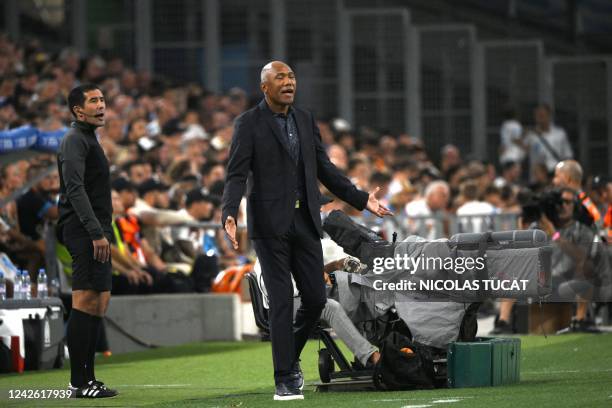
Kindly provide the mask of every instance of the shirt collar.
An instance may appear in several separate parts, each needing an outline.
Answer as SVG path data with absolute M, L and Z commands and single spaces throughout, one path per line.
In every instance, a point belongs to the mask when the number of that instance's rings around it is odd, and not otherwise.
M 76 120 L 78 121 L 74 121 L 71 123 L 71 127 L 80 129 L 84 131 L 90 132 L 95 134 L 95 132 L 96 126 L 86 122 Z
M 265 110 L 273 116 L 276 117 L 285 118 L 289 116 L 289 115 L 293 115 L 294 110 L 292 106 L 290 105 L 289 107 L 286 115 L 281 113 L 277 113 L 271 110 L 267 102 L 264 97 L 261 104 Z

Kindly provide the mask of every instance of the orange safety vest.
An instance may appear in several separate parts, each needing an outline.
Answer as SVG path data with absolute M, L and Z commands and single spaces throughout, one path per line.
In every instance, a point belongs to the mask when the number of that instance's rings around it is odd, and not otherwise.
M 133 257 L 143 264 L 146 262 L 141 246 L 140 227 L 138 220 L 135 216 L 129 214 L 127 215 L 118 217 L 115 222 L 119 228 L 125 244 Z
M 612 204 L 608 205 L 607 211 L 604 217 L 603 224 L 609 244 L 612 243 Z
M 597 207 L 592 201 L 586 194 L 585 192 L 580 192 L 579 197 L 583 206 L 585 207 L 593 219 L 594 223 L 598 223 L 601 219 L 601 215 Z

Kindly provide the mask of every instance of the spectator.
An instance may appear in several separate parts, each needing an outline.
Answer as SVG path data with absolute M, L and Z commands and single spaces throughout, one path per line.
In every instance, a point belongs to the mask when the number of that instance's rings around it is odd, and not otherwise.
M 145 271 L 142 264 L 131 255 L 127 249 L 116 222 L 116 218 L 124 213 L 123 205 L 118 193 L 113 189 L 111 194 L 113 209 L 113 227 L 115 238 L 115 243 L 111 244 L 111 259 L 113 270 L 112 282 L 113 280 L 112 291 L 113 295 L 136 294 L 150 293 L 152 291 L 153 279 L 149 272 Z
M 504 113 L 504 121 L 501 126 L 500 133 L 501 138 L 500 149 L 500 163 L 502 167 L 506 167 L 507 163 L 515 163 L 519 168 L 519 176 L 520 174 L 520 168 L 525 157 L 525 153 L 522 142 L 523 134 L 523 128 L 521 124 L 518 120 L 518 114 L 514 108 L 508 107 Z
M 520 182 L 521 172 L 521 167 L 519 162 L 511 161 L 504 161 L 501 166 L 502 172 L 501 176 L 497 178 L 494 182 L 495 185 L 500 188 L 506 185 L 512 186 L 516 185 Z
M 450 192 L 448 184 L 443 181 L 434 181 L 428 185 L 423 198 L 408 203 L 405 210 L 407 217 L 408 229 L 411 234 L 416 234 L 431 240 L 443 237 L 445 233 L 442 220 L 438 218 L 434 219 L 422 219 L 424 217 L 441 216 L 447 207 L 450 197 Z M 417 217 L 421 219 L 412 219 Z
M 441 160 L 440 169 L 442 173 L 446 175 L 450 168 L 461 165 L 462 161 L 461 154 L 459 150 L 456 146 L 451 144 L 447 144 L 441 148 Z
M 211 186 L 218 181 L 223 181 L 225 178 L 225 166 L 217 161 L 211 160 L 202 166 L 201 170 L 202 178 L 202 186 L 206 191 L 210 191 Z
M 464 202 L 457 210 L 456 214 L 465 218 L 460 218 L 460 222 L 461 232 L 482 232 L 491 230 L 492 225 L 490 217 L 486 217 L 486 215 L 491 215 L 497 212 L 495 207 L 488 202 L 478 200 L 479 196 L 478 185 L 472 181 L 468 181 L 461 185 L 460 194 L 464 197 Z
M 535 108 L 534 115 L 536 125 L 534 129 L 530 130 L 526 138 L 526 144 L 529 150 L 531 182 L 537 181 L 535 172 L 537 164 L 544 164 L 548 173 L 551 174 L 558 162 L 573 157 L 573 151 L 569 143 L 565 130 L 552 123 L 552 114 L 550 106 L 543 104 Z
M 181 249 L 186 256 L 191 259 L 193 267 L 191 273 L 195 291 L 203 293 L 210 291 L 213 279 L 216 277 L 219 271 L 219 252 L 214 229 L 203 229 L 199 227 L 182 227 L 174 230 L 174 241 Z M 211 221 L 215 210 L 219 205 L 220 201 L 218 199 L 203 193 L 201 189 L 195 189 L 187 192 L 185 204 L 187 206 L 181 211 L 188 215 L 196 222 Z

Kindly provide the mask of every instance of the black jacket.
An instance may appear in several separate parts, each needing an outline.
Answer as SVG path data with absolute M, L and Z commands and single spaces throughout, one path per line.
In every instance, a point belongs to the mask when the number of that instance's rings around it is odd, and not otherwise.
M 236 120 L 230 152 L 224 193 L 222 223 L 230 215 L 236 218 L 240 201 L 244 193 L 248 176 L 250 189 L 247 209 L 249 238 L 268 238 L 282 236 L 287 232 L 293 219 L 297 186 L 297 172 L 299 168 L 290 156 L 286 138 L 282 133 L 266 103 L 263 99 L 259 105 L 239 116 Z M 362 210 L 367 206 L 368 194 L 356 188 L 330 161 L 321 142 L 319 130 L 311 113 L 294 107 L 294 111 L 300 142 L 301 153 L 304 166 L 308 210 L 320 235 L 322 234 L 320 215 L 320 207 L 321 199 L 317 183 L 317 179 L 334 194 L 357 209 Z
M 95 127 L 84 122 L 76 121 L 71 124 L 71 128 L 63 138 L 57 156 L 58 168 L 60 179 L 59 219 L 58 224 L 62 227 L 69 223 L 73 225 L 79 223 L 84 234 L 88 235 L 92 240 L 100 239 L 104 236 L 112 236 L 112 208 L 109 163 L 95 135 Z

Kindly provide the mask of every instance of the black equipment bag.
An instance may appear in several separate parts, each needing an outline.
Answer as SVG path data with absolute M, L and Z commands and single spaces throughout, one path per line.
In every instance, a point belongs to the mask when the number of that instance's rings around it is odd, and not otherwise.
M 47 306 L 45 316 L 35 315 L 23 320 L 26 353 L 25 362 L 25 370 L 35 370 L 55 368 L 62 368 L 64 357 L 64 346 L 65 342 L 64 337 L 63 311 L 59 308 Z
M 29 303 L 28 308 L 44 308 L 45 312 L 42 316 L 38 312 L 30 314 L 23 321 L 25 348 L 25 370 L 35 370 L 55 368 L 61 368 L 63 364 L 65 339 L 64 336 L 64 329 L 63 306 L 61 302 L 58 298 L 49 298 L 47 299 L 34 299 L 23 302 Z
M 393 331 L 384 339 L 380 349 L 381 355 L 380 359 L 375 368 L 374 375 L 374 383 L 376 387 L 381 390 L 397 390 L 430 389 L 434 388 L 435 383 L 434 376 L 434 366 L 432 353 L 427 346 L 422 345 L 412 342 L 409 337 L 397 331 Z

